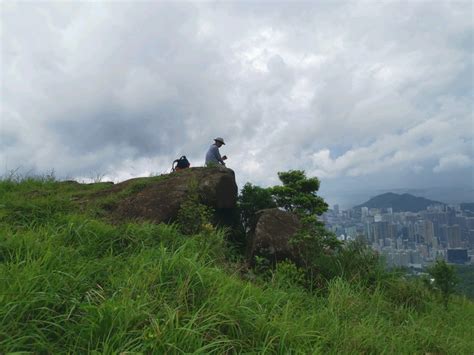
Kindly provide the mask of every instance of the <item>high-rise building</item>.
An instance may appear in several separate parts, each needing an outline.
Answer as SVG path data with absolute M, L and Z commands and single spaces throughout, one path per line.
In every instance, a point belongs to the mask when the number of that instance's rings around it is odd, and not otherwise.
M 415 264 L 421 264 L 422 260 L 421 256 L 419 251 L 413 250 L 412 250 L 409 252 L 410 256 L 410 263 Z
M 368 222 L 367 221 L 364 225 L 364 231 L 368 241 L 370 242 L 374 242 L 374 239 L 372 231 L 371 224 Z
M 415 234 L 415 230 L 414 225 L 413 223 L 409 222 L 407 227 L 408 239 L 409 242 L 414 243 L 416 242 Z
M 427 246 L 423 244 L 418 244 L 417 249 L 422 257 L 425 258 L 429 257 L 429 251 Z
M 400 252 L 399 255 L 400 264 L 398 265 L 406 267 L 410 262 L 410 254 L 408 252 L 402 251 L 404 252 Z
M 393 239 L 394 237 L 393 229 L 393 225 L 387 222 L 383 221 L 379 222 L 375 222 L 374 224 L 376 228 L 376 232 L 379 239 L 381 238 L 388 239 Z
M 433 225 L 434 235 L 436 237 L 440 237 L 441 231 L 441 227 L 438 221 L 437 220 L 433 220 L 435 221 L 432 221 Z
M 427 245 L 432 246 L 433 246 L 434 234 L 434 229 L 433 222 L 429 220 L 424 220 L 424 229 L 423 233 L 424 241 Z
M 404 246 L 402 238 L 397 238 L 396 241 L 396 249 L 400 250 L 404 249 Z
M 393 239 L 396 239 L 398 236 L 398 226 L 395 224 L 391 223 L 390 225 L 389 223 L 389 237 Z
M 415 237 L 415 241 L 418 243 L 424 243 L 424 238 L 425 234 L 424 229 L 424 221 L 418 221 L 414 223 Z
M 446 224 L 445 224 L 440 227 L 440 233 L 439 237 L 440 241 L 443 246 L 447 247 L 448 243 L 448 232 L 449 226 Z
M 474 229 L 470 229 L 472 230 L 469 230 L 469 247 L 472 249 L 474 249 Z
M 408 222 L 415 223 L 418 219 L 419 218 L 416 213 L 412 213 L 408 212 L 410 213 L 406 213 L 405 218 L 406 222 Z
M 448 262 L 453 263 L 460 264 L 464 264 L 468 262 L 469 260 L 467 249 L 448 249 L 447 252 L 447 258 Z
M 345 229 L 345 233 L 347 237 L 348 235 L 351 239 L 355 239 L 356 238 L 358 234 L 356 226 L 350 226 L 352 227 L 346 227 Z
M 445 206 L 441 204 L 433 204 L 435 205 L 431 205 L 427 207 L 427 210 L 430 211 L 439 212 L 443 212 L 445 208 Z
M 470 230 L 473 230 L 474 228 L 474 217 L 469 217 L 467 218 L 466 219 L 467 228 Z
M 446 211 L 447 217 L 448 226 L 449 225 L 454 225 L 456 221 L 456 213 L 454 209 L 450 208 L 449 207 L 447 213 Z
M 457 216 L 453 219 L 455 220 L 455 224 L 459 225 L 461 229 L 466 229 L 467 227 L 467 221 L 465 217 L 463 216 Z
M 368 207 L 362 207 L 361 210 L 362 217 L 367 217 L 369 215 L 369 211 Z
M 450 248 L 460 248 L 461 246 L 461 231 L 459 225 L 452 225 L 454 226 L 450 226 L 447 228 L 448 246 Z

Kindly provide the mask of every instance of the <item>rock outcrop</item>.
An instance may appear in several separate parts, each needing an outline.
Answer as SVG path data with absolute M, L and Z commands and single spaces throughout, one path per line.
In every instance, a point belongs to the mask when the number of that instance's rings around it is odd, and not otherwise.
M 263 256 L 275 262 L 285 260 L 283 259 L 297 260 L 297 253 L 288 241 L 302 228 L 300 221 L 295 214 L 275 208 L 273 209 L 267 209 L 257 212 L 257 220 L 254 231 L 251 234 L 247 246 L 247 256 L 250 262 L 253 262 L 255 256 Z
M 125 195 L 110 206 L 110 212 L 115 219 L 134 219 L 147 220 L 157 223 L 174 221 L 181 205 L 185 201 L 193 188 L 199 194 L 200 202 L 216 210 L 232 209 L 236 207 L 238 189 L 235 180 L 235 175 L 232 170 L 222 167 L 215 168 L 191 168 L 153 178 L 141 178 L 128 180 L 117 184 L 107 191 L 108 194 Z

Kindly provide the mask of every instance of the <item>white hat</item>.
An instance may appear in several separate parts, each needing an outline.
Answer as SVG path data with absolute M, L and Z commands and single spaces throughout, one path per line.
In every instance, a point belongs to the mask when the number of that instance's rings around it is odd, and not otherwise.
M 218 137 L 214 139 L 214 140 L 219 142 L 225 145 L 224 139 L 222 137 Z

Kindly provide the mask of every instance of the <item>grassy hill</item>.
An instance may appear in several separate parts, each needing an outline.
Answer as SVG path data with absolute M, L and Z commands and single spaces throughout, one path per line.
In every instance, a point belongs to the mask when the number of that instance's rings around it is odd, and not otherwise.
M 52 353 L 118 353 L 131 352 L 154 353 L 296 353 L 437 353 L 472 354 L 474 347 L 472 328 L 474 321 L 474 304 L 465 298 L 455 297 L 447 310 L 421 283 L 387 275 L 370 286 L 342 278 L 329 279 L 326 287 L 316 290 L 307 290 L 298 283 L 298 270 L 291 264 L 279 264 L 275 270 L 261 273 L 245 268 L 239 258 L 226 243 L 224 232 L 210 227 L 196 236 L 183 236 L 174 225 L 144 223 L 119 223 L 107 220 L 103 211 L 109 202 L 91 198 L 99 191 L 109 188 L 107 184 L 88 185 L 58 182 L 51 179 L 28 179 L 20 181 L 0 181 L 0 353 L 17 352 Z

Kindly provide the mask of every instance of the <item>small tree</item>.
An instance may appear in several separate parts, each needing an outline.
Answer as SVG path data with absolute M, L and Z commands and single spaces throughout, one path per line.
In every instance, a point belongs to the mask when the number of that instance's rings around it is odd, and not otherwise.
M 316 194 L 319 189 L 320 185 L 319 179 L 315 177 L 311 178 L 307 178 L 304 171 L 298 170 L 291 170 L 287 172 L 279 172 L 278 175 L 283 185 L 281 186 L 275 186 L 270 189 L 277 205 L 288 211 L 297 213 L 301 216 L 309 216 L 320 215 L 328 210 L 328 206 L 324 200 Z
M 255 226 L 257 211 L 265 208 L 278 207 L 296 214 L 302 223 L 302 228 L 290 241 L 295 253 L 297 266 L 304 270 L 308 287 L 323 286 L 327 280 L 336 276 L 342 276 L 363 281 L 372 284 L 382 270 L 379 257 L 368 246 L 361 242 L 350 243 L 344 249 L 342 242 L 338 240 L 334 233 L 328 231 L 318 217 L 328 210 L 328 205 L 321 197 L 317 195 L 320 185 L 319 179 L 315 177 L 307 178 L 304 171 L 298 170 L 292 170 L 278 173 L 282 185 L 267 188 L 263 188 L 247 183 L 242 190 L 239 199 L 241 218 L 247 232 Z M 267 267 L 268 261 L 263 258 L 258 258 L 258 264 Z
M 279 172 L 278 175 L 283 185 L 270 188 L 270 191 L 278 207 L 297 214 L 303 224 L 303 228 L 291 241 L 297 251 L 305 268 L 308 272 L 311 279 L 315 277 L 321 278 L 323 272 L 327 278 L 333 272 L 323 270 L 329 267 L 331 256 L 334 250 L 338 249 L 341 243 L 339 242 L 334 234 L 325 229 L 324 224 L 316 218 L 328 210 L 328 205 L 321 197 L 316 195 L 320 185 L 319 179 L 315 177 L 307 178 L 304 171 L 298 170 L 291 170 L 287 172 Z
M 184 234 L 191 235 L 200 233 L 206 225 L 210 224 L 213 214 L 212 209 L 200 203 L 197 181 L 191 181 L 188 187 L 188 195 L 185 201 L 181 205 L 177 216 L 177 220 L 180 231 Z
M 321 197 L 316 195 L 320 185 L 319 179 L 315 177 L 311 178 L 307 178 L 304 171 L 298 170 L 291 170 L 287 172 L 279 172 L 278 175 L 283 185 L 270 188 L 270 191 L 278 207 L 294 213 L 298 215 L 305 227 L 306 231 L 310 231 L 310 234 L 325 235 L 331 234 L 324 228 L 324 224 L 317 219 L 317 216 L 321 215 L 328 210 L 328 205 Z
M 457 283 L 457 279 L 455 273 L 454 268 L 446 263 L 444 259 L 438 259 L 435 264 L 428 268 L 428 273 L 433 277 L 434 281 L 434 285 L 436 289 L 440 292 L 443 300 L 444 307 L 447 309 L 450 296 L 454 293 L 455 287 Z
M 246 183 L 243 188 L 238 198 L 238 203 L 240 211 L 242 223 L 245 230 L 247 232 L 252 229 L 255 225 L 256 221 L 256 212 L 263 209 L 270 208 L 275 208 L 276 204 L 273 200 L 272 196 L 269 189 L 263 188 L 253 185 L 250 183 Z

